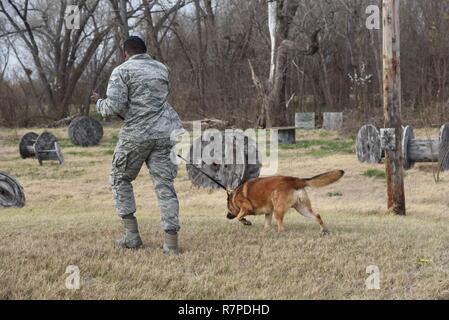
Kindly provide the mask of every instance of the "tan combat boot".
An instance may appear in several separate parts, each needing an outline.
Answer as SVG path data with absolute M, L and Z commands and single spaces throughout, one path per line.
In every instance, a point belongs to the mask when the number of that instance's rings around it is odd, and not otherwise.
M 178 234 L 170 234 L 166 232 L 165 234 L 165 238 L 164 242 L 163 249 L 164 254 L 169 255 L 177 255 L 179 254 L 178 243 Z
M 122 249 L 136 249 L 140 248 L 143 244 L 138 230 L 138 226 L 137 219 L 134 217 L 130 218 L 122 219 L 125 230 L 125 234 L 123 238 L 119 240 L 117 240 L 117 246 Z

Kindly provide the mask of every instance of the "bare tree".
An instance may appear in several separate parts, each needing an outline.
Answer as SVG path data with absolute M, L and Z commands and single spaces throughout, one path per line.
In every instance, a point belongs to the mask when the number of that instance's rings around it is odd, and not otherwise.
M 146 40 L 149 45 L 150 54 L 159 61 L 165 61 L 165 60 L 162 48 L 162 43 L 166 38 L 174 23 L 177 17 L 179 10 L 188 5 L 191 1 L 181 0 L 177 0 L 173 2 L 163 2 L 156 0 L 143 0 L 143 2 L 146 32 Z
M 104 85 L 107 81 L 106 67 L 115 52 L 116 53 L 118 50 L 110 39 L 106 39 L 101 48 L 95 53 L 86 69 L 86 75 L 90 75 L 85 77 L 86 83 L 84 87 L 84 97 L 83 102 L 80 107 L 79 113 L 82 115 L 88 116 L 90 112 L 90 100 L 91 92 L 98 91 L 99 85 Z
M 78 1 L 78 5 L 82 10 L 83 14 L 80 20 L 79 28 L 75 30 L 67 29 L 65 25 L 65 13 L 67 6 L 67 1 L 61 1 L 59 6 L 48 4 L 44 6 L 33 5 L 30 1 L 26 1 L 22 4 L 12 0 L 7 0 L 8 4 L 0 1 L 0 13 L 6 17 L 12 27 L 16 31 L 31 55 L 41 82 L 44 88 L 50 111 L 50 115 L 56 119 L 68 115 L 70 101 L 76 85 L 93 55 L 111 28 L 107 25 L 102 27 L 97 24 L 94 14 L 99 4 L 99 0 L 88 2 L 84 0 Z M 37 29 L 32 27 L 33 19 L 40 21 L 43 25 Z
M 262 85 L 260 81 L 256 76 L 253 68 L 250 64 L 253 80 L 260 93 L 264 96 L 258 120 L 258 125 L 262 127 L 282 126 L 286 125 L 290 122 L 287 118 L 287 111 L 288 103 L 292 99 L 286 100 L 286 93 L 287 73 L 289 64 L 288 58 L 291 53 L 310 55 L 314 55 L 319 49 L 318 42 L 318 36 L 321 29 L 316 30 L 311 37 L 311 45 L 306 49 L 289 39 L 291 25 L 299 6 L 299 0 L 280 0 L 276 1 L 269 1 L 268 6 L 270 35 L 272 52 L 271 53 L 270 76 L 266 85 Z M 273 16 L 276 12 L 276 17 Z

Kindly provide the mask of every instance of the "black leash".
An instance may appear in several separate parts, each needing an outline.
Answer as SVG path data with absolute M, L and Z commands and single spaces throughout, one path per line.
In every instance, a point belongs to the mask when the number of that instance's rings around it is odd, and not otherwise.
M 229 190 L 222 184 L 205 172 L 194 165 L 189 163 L 189 161 L 188 161 L 180 155 L 178 154 L 177 156 L 188 164 L 192 165 L 193 167 L 207 177 L 212 181 L 214 182 L 223 189 L 229 194 Z

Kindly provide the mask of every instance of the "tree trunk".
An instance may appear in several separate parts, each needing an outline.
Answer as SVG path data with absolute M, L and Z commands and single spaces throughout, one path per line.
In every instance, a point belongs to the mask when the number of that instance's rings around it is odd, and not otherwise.
M 149 3 L 149 0 L 144 0 L 143 3 L 145 7 L 144 12 L 147 24 L 146 41 L 148 45 L 149 53 L 154 58 L 159 61 L 164 61 L 164 59 L 158 37 L 158 30 L 155 29 L 153 18 L 151 10 L 156 2 Z
M 204 0 L 204 4 L 206 13 L 205 20 L 206 31 L 207 41 L 210 42 L 213 48 L 215 56 L 219 56 L 219 46 L 218 42 L 216 24 L 215 15 L 212 6 L 212 0 Z
M 112 6 L 115 13 L 115 20 L 114 18 L 115 24 L 114 23 L 115 30 L 115 34 L 114 34 L 117 47 L 122 48 L 125 41 L 129 36 L 129 30 L 127 10 L 127 0 L 109 0 Z M 123 62 L 124 58 L 121 50 L 118 50 L 116 57 L 118 64 Z
M 295 15 L 299 5 L 299 2 L 294 0 L 277 0 L 276 21 L 277 25 L 276 29 L 275 44 L 277 47 L 276 60 L 274 75 L 272 81 L 272 89 L 269 97 L 267 123 L 267 127 L 276 126 L 284 126 L 288 124 L 285 93 L 287 77 L 288 65 L 288 54 L 292 46 L 290 42 L 283 42 L 288 39 L 288 37 L 291 23 Z M 271 11 L 274 9 L 269 6 L 269 10 Z
M 382 103 L 383 94 L 382 81 L 382 72 L 380 66 L 381 65 L 380 60 L 380 54 L 379 47 L 376 46 L 376 42 L 374 36 L 375 36 L 373 31 L 369 29 L 370 39 L 370 44 L 374 57 L 374 61 L 376 65 L 376 73 L 379 91 L 379 99 L 375 99 L 373 100 L 375 101 L 379 101 L 380 99 L 380 103 Z
M 321 69 L 322 73 L 322 79 L 321 84 L 326 106 L 325 110 L 329 111 L 333 111 L 334 107 L 333 106 L 333 99 L 331 91 L 329 78 L 329 74 L 326 63 L 326 60 L 323 52 L 320 52 Z
M 196 19 L 198 56 L 197 57 L 197 83 L 199 91 L 200 107 L 200 113 L 204 113 L 207 108 L 205 93 L 205 73 L 206 75 L 205 69 L 207 62 L 207 48 L 203 38 L 202 21 L 203 18 L 201 5 L 199 0 L 194 0 L 195 8 L 195 15 Z
M 277 0 L 273 0 L 268 2 L 268 22 L 270 35 L 271 45 L 271 57 L 270 68 L 269 83 L 272 84 L 274 79 L 274 75 L 276 62 L 276 37 L 277 15 Z
M 269 98 L 269 115 L 267 123 L 268 127 L 275 126 L 282 126 L 287 125 L 285 117 L 286 113 L 286 101 L 285 94 L 287 75 L 288 50 L 286 46 L 281 45 L 277 52 L 275 72 L 274 81 L 271 92 Z

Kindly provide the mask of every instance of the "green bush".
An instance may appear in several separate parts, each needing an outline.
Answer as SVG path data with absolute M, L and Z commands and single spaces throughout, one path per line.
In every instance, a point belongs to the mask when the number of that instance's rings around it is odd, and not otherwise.
M 326 194 L 328 195 L 326 196 L 331 197 L 341 197 L 344 195 L 340 192 L 330 192 Z
M 369 169 L 363 173 L 363 177 L 364 176 L 371 178 L 382 179 L 386 179 L 386 175 L 384 171 L 376 169 Z
M 318 157 L 332 155 L 337 153 L 342 154 L 352 154 L 355 141 L 350 139 L 339 139 L 332 140 L 304 140 L 292 145 L 280 145 L 280 149 L 288 150 L 295 149 L 311 149 L 306 152 L 307 155 Z

